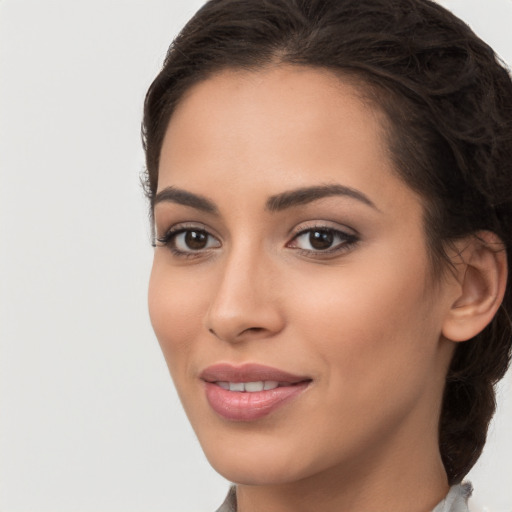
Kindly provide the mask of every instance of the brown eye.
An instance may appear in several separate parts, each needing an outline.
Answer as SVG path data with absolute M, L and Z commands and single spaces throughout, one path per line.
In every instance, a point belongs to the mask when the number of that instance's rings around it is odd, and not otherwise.
M 219 240 L 204 229 L 184 228 L 179 228 L 175 230 L 171 230 L 161 237 L 155 240 L 160 243 L 162 247 L 167 247 L 177 256 L 181 256 L 205 253 L 210 249 L 220 248 L 222 245 Z
M 353 234 L 346 233 L 339 230 L 327 227 L 306 229 L 301 232 L 287 245 L 292 248 L 298 249 L 306 253 L 314 254 L 331 253 L 336 253 L 340 251 L 347 250 L 358 241 L 358 236 Z
M 334 241 L 334 234 L 332 230 L 328 231 L 324 230 L 312 230 L 309 234 L 309 242 L 312 248 L 316 250 L 324 250 L 329 249 L 332 245 Z
M 183 229 L 170 234 L 164 244 L 169 246 L 179 254 L 190 253 L 203 251 L 221 246 L 220 242 L 208 232 L 203 230 L 190 228 L 192 229 Z
M 193 231 L 191 230 L 184 233 L 184 242 L 188 249 L 196 250 L 200 250 L 206 248 L 208 241 L 208 236 L 206 232 L 200 231 Z

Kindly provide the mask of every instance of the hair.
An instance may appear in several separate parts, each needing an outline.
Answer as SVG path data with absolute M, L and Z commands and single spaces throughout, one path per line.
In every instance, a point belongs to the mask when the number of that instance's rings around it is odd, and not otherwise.
M 512 83 L 508 73 L 491 48 L 476 36 L 468 26 L 444 8 L 428 0 L 209 0 L 194 16 L 170 46 L 162 69 L 150 87 L 145 100 L 142 134 L 146 156 L 145 189 L 152 208 L 157 188 L 159 159 L 164 136 L 173 112 L 185 93 L 194 85 L 225 69 L 257 70 L 270 64 L 289 64 L 329 70 L 343 77 L 355 77 L 365 96 L 385 112 L 389 152 L 398 174 L 408 186 L 423 198 L 425 205 L 425 229 L 431 258 L 438 270 L 446 267 L 446 248 L 454 241 L 488 230 L 499 236 L 507 253 L 508 267 L 512 268 Z M 473 339 L 457 345 L 447 376 L 439 424 L 439 447 L 450 485 L 460 482 L 477 460 L 485 443 L 488 426 L 496 407 L 494 386 L 504 375 L 510 362 L 512 338 L 512 286 L 509 278 L 503 303 L 491 323 Z

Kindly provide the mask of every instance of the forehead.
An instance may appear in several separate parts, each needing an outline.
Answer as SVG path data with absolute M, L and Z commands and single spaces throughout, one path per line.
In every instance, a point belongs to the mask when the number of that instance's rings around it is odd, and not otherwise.
M 293 127 L 294 131 L 301 127 L 312 130 L 325 128 L 329 125 L 349 124 L 356 129 L 359 122 L 374 129 L 373 135 L 384 135 L 381 125 L 385 118 L 382 110 L 366 93 L 369 87 L 359 78 L 349 75 L 341 75 L 322 68 L 281 64 L 276 64 L 253 70 L 224 70 L 193 86 L 183 95 L 172 116 L 167 133 L 173 132 L 173 127 L 179 125 L 180 130 L 192 127 L 198 136 L 204 133 L 203 129 L 222 127 L 224 132 L 231 126 L 234 135 L 239 124 L 250 126 L 255 136 L 261 127 L 266 134 L 273 129 L 285 130 Z
M 379 196 L 385 188 L 405 186 L 396 176 L 386 141 L 384 113 L 371 102 L 364 99 L 365 92 L 354 78 L 345 79 L 329 71 L 307 67 L 280 65 L 253 71 L 223 71 L 192 87 L 182 99 L 171 118 L 164 140 L 160 162 L 159 190 L 169 186 L 192 189 L 203 194 L 205 189 L 214 194 L 222 183 L 231 187 L 237 184 L 249 194 L 267 187 L 267 196 L 287 188 L 334 182 Z M 272 185 L 279 190 L 268 190 Z

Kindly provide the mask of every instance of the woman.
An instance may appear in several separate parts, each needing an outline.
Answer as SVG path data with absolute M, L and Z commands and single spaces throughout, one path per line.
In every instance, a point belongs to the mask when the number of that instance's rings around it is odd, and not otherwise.
M 512 82 L 490 48 L 449 12 L 428 0 L 211 0 L 197 13 L 174 42 L 146 98 L 143 129 L 147 163 L 146 188 L 154 218 L 156 248 L 149 292 L 150 317 L 187 415 L 213 468 L 236 484 L 220 510 L 257 511 L 320 510 L 380 511 L 465 511 L 469 487 L 459 485 L 481 453 L 494 407 L 494 385 L 507 371 L 511 347 L 511 287 L 506 275 L 512 251 Z

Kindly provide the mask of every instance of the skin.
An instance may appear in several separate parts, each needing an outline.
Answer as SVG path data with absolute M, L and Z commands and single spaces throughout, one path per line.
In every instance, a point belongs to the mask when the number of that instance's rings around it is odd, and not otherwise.
M 174 227 L 209 232 L 207 248 L 193 251 L 178 236 L 166 244 L 157 241 L 149 292 L 149 306 L 152 323 L 187 415 L 213 468 L 236 484 L 240 512 L 323 510 L 370 512 L 429 511 L 447 494 L 448 486 L 438 449 L 437 429 L 444 381 L 454 344 L 443 336 L 443 328 L 462 287 L 450 272 L 441 280 L 433 279 L 426 246 L 422 200 L 397 177 L 387 153 L 381 113 L 361 100 L 356 88 L 325 71 L 290 66 L 276 66 L 250 72 L 224 71 L 193 87 L 182 100 L 170 121 L 161 152 L 158 193 L 173 187 L 207 198 L 218 212 L 207 211 L 171 197 L 157 202 L 154 210 L 157 239 Z M 260 363 L 313 379 L 306 391 L 271 414 L 254 422 L 234 422 L 221 418 L 209 406 L 199 374 L 210 364 Z M 333 195 L 277 211 L 268 211 L 268 197 L 295 189 L 336 184 L 362 193 L 370 202 L 345 195 Z M 334 238 L 335 252 L 316 251 L 306 235 L 296 233 L 320 228 L 344 231 L 350 237 Z M 179 255 L 172 251 L 178 247 L 189 251 Z

